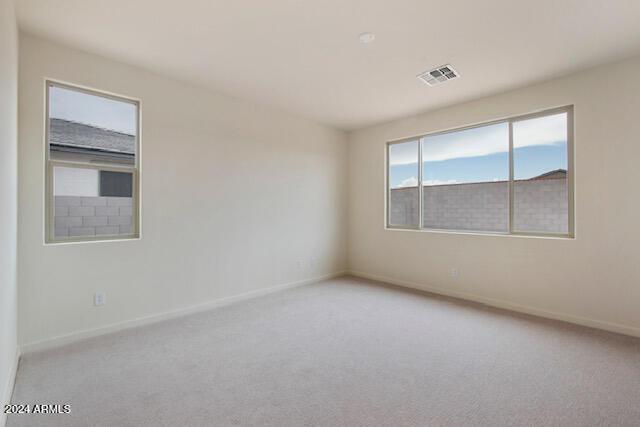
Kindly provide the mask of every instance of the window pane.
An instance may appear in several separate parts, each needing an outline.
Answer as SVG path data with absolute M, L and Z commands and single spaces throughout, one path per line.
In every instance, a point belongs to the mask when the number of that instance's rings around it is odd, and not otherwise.
M 114 197 L 105 195 L 101 190 L 101 175 L 110 172 L 87 168 L 65 167 L 55 166 L 53 169 L 54 237 L 59 238 L 113 235 L 128 235 L 133 233 L 133 200 L 131 196 L 125 197 Z M 129 190 L 133 179 L 133 173 L 119 173 L 120 180 L 129 182 Z
M 100 162 L 135 165 L 137 120 L 136 104 L 55 86 L 50 86 L 49 91 L 49 147 L 51 159 L 81 162 Z
M 507 122 L 431 136 L 423 137 L 423 224 L 424 228 L 478 231 L 508 231 L 509 205 L 509 139 Z
M 54 83 L 48 83 L 48 142 L 48 152 L 47 197 L 49 210 L 47 239 L 60 240 L 72 240 L 77 237 L 108 236 L 131 236 L 137 233 L 139 221 L 135 207 L 139 204 L 133 199 L 136 194 L 138 142 L 138 103 L 131 101 Z
M 418 141 L 412 141 L 408 142 L 388 145 L 389 151 L 388 157 L 389 165 L 389 172 L 388 176 L 390 189 L 389 194 L 389 224 L 399 226 L 410 226 L 417 227 L 419 219 L 418 213 L 419 209 L 418 177 L 419 173 L 418 162 L 419 164 L 418 155 L 419 145 Z
M 132 197 L 132 174 L 130 173 L 107 171 L 100 171 L 100 196 L 123 197 Z
M 553 233 L 568 233 L 567 136 L 567 112 L 526 120 L 513 122 L 514 164 L 514 231 Z

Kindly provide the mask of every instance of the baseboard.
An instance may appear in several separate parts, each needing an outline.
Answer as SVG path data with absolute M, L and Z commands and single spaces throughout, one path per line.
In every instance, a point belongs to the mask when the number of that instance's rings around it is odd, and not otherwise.
M 526 306 L 504 300 L 496 299 L 448 289 L 377 275 L 364 272 L 351 270 L 346 273 L 356 277 L 368 279 L 404 287 L 475 302 L 498 308 L 504 309 L 549 319 L 558 320 L 607 331 L 636 337 L 640 337 L 640 328 L 631 326 L 614 323 L 556 312 L 534 307 Z
M 2 405 L 2 411 L 0 411 L 0 427 L 6 426 L 7 418 L 7 414 L 4 413 L 4 405 L 10 403 L 11 401 L 14 388 L 17 371 L 20 355 L 20 348 L 16 346 L 14 360 L 10 369 L 8 378 L 3 391 L 1 403 Z
M 20 346 L 21 355 L 57 347 L 88 338 L 115 332 L 122 330 L 151 324 L 200 312 L 269 294 L 291 288 L 302 286 L 345 275 L 345 271 L 341 271 L 325 275 L 299 281 L 287 283 L 232 296 L 218 299 L 187 307 L 170 311 L 111 324 L 102 327 L 74 332 L 69 334 L 62 335 L 47 339 L 24 344 Z

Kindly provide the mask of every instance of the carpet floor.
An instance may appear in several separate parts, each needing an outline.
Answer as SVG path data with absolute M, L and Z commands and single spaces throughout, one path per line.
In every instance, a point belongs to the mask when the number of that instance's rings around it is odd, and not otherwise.
M 355 426 L 567 426 L 640 425 L 640 340 L 629 337 L 490 308 L 480 305 L 347 277 L 284 291 L 181 318 L 93 338 L 47 351 L 22 356 L 13 397 L 13 404 L 70 404 L 71 414 L 54 415 L 9 415 L 8 426 Z

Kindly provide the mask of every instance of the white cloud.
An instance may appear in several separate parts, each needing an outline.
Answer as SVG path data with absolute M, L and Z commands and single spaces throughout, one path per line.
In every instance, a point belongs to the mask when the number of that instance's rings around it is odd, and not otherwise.
M 412 141 L 404 143 L 394 144 L 389 146 L 389 161 L 392 166 L 407 164 L 418 163 L 418 141 Z
M 411 177 L 402 181 L 397 185 L 391 188 L 398 188 L 415 187 L 418 185 L 418 181 L 416 177 Z M 456 180 L 440 180 L 437 179 L 433 180 L 424 180 L 423 183 L 424 186 L 432 186 L 439 185 L 454 184 L 459 182 Z
M 513 123 L 514 145 L 515 148 L 538 145 L 555 145 L 566 141 L 567 121 L 566 113 L 562 113 L 554 115 L 543 117 Z
M 469 129 L 461 131 L 431 136 L 424 138 L 423 161 L 441 161 L 459 158 L 475 157 L 508 152 L 508 123 L 499 123 L 498 124 Z M 513 123 L 514 141 L 514 148 L 541 145 L 553 145 L 564 143 L 566 139 L 566 113 L 553 115 Z M 390 162 L 393 166 L 417 163 L 417 143 L 391 145 L 390 156 Z
M 454 179 L 448 180 L 440 180 L 437 179 L 433 180 L 424 180 L 423 183 L 424 186 L 430 186 L 441 185 L 454 184 L 459 183 L 459 181 Z
M 440 161 L 458 158 L 475 157 L 504 152 L 508 152 L 509 143 L 508 140 L 508 125 L 504 123 L 500 124 L 466 130 L 454 133 L 433 136 L 425 138 L 423 153 L 423 161 Z
M 414 177 L 410 177 L 400 182 L 395 188 L 414 187 L 418 185 L 418 179 Z

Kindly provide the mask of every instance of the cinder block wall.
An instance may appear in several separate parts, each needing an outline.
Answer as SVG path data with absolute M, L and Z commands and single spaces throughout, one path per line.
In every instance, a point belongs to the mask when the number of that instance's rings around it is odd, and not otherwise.
M 508 183 L 504 182 L 488 183 L 430 186 L 424 187 L 423 211 L 424 215 L 424 225 L 428 228 L 435 228 L 465 230 L 508 231 Z
M 508 182 L 488 182 L 484 183 L 440 185 L 424 187 L 423 206 L 425 228 L 486 231 L 506 231 L 508 227 Z M 514 188 L 514 229 L 520 231 L 541 231 L 566 233 L 568 229 L 567 219 L 568 213 L 566 179 L 549 179 L 547 180 L 516 181 Z M 390 223 L 394 225 L 409 225 L 418 223 L 418 210 L 417 187 L 391 189 Z
M 393 225 L 408 226 L 418 224 L 418 214 L 419 210 L 418 191 L 417 187 L 407 187 L 405 188 L 392 189 L 390 193 L 389 217 L 389 223 Z
M 532 231 L 541 230 L 565 233 L 568 231 L 568 189 L 566 179 L 546 179 L 548 180 L 516 181 L 514 187 L 514 230 Z
M 126 197 L 91 197 L 69 196 L 55 196 L 55 208 L 54 217 L 56 237 L 68 237 L 128 234 L 132 233 L 132 219 L 133 213 L 132 198 Z

